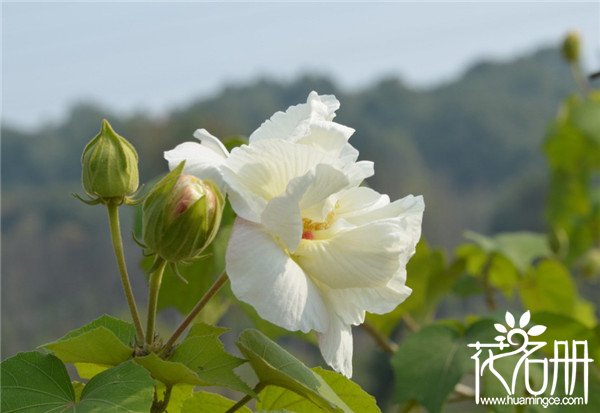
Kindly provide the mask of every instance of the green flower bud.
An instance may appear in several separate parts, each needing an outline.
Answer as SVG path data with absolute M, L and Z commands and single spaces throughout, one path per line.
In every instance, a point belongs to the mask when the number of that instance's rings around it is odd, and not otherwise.
M 218 231 L 224 205 L 224 198 L 217 187 L 210 181 L 204 181 L 190 175 L 182 174 L 184 162 L 172 171 L 154 186 L 144 202 L 142 207 L 143 239 L 145 245 L 149 250 L 165 260 L 171 262 L 177 262 L 196 258 L 214 239 Z
M 123 198 L 132 194 L 137 190 L 139 185 L 138 164 L 138 156 L 134 148 L 127 140 L 116 133 L 107 120 L 103 120 L 100 133 L 87 144 L 82 154 L 82 183 L 85 190 L 90 196 L 96 196 L 104 200 L 112 198 Z
M 562 52 L 563 56 L 567 62 L 572 63 L 579 61 L 581 43 L 579 34 L 574 31 L 568 33 L 563 42 L 562 47 Z

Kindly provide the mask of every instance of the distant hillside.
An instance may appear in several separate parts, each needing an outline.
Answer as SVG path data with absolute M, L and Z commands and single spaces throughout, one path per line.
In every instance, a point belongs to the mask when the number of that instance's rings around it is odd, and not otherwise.
M 89 320 L 100 311 L 110 312 L 115 304 L 122 305 L 117 278 L 107 278 L 102 263 L 110 252 L 104 214 L 99 208 L 88 208 L 70 198 L 69 192 L 80 192 L 80 156 L 85 143 L 97 133 L 101 118 L 108 117 L 117 131 L 132 141 L 140 153 L 142 181 L 146 181 L 167 170 L 161 153 L 190 137 L 195 128 L 204 127 L 218 136 L 248 135 L 274 112 L 303 101 L 311 90 L 336 94 L 342 103 L 337 120 L 356 129 L 352 142 L 361 152 L 361 158 L 376 161 L 376 176 L 369 184 L 395 198 L 408 193 L 423 194 L 426 200 L 425 235 L 433 245 L 455 246 L 465 228 L 480 231 L 520 228 L 539 228 L 545 167 L 539 148 L 547 122 L 556 112 L 559 101 L 574 89 L 568 70 L 555 50 L 543 50 L 505 63 L 483 62 L 471 68 L 457 81 L 429 90 L 415 90 L 396 78 L 384 79 L 363 90 L 349 92 L 341 89 L 331 79 L 307 76 L 286 84 L 262 79 L 247 85 L 225 87 L 219 94 L 173 111 L 163 119 L 152 119 L 142 114 L 124 117 L 92 104 L 82 104 L 73 108 L 67 120 L 59 124 L 46 126 L 34 133 L 26 133 L 6 126 L 2 127 L 2 226 L 3 258 L 2 319 L 4 356 L 57 336 L 63 331 Z M 64 304 L 54 295 L 58 292 L 81 294 L 80 302 Z M 45 324 L 44 336 L 35 335 L 35 328 Z M 91 294 L 97 290 L 107 291 L 105 298 Z M 74 307 L 81 308 L 76 314 L 70 311 Z

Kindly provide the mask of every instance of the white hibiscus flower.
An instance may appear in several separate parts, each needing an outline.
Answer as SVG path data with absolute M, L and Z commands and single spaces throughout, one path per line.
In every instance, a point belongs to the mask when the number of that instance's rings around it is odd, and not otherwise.
M 342 162 L 356 165 L 356 172 L 355 181 L 359 182 L 373 175 L 373 163 L 369 161 L 356 161 L 358 157 L 358 151 L 349 144 L 348 140 L 354 132 L 352 128 L 333 122 L 335 112 L 341 105 L 334 95 L 319 95 L 314 91 L 309 94 L 306 103 L 289 107 L 286 112 L 277 112 L 249 136 L 249 145 L 262 141 L 271 140 L 284 140 L 309 146 L 332 157 L 337 158 Z M 220 168 L 230 154 L 220 140 L 204 129 L 198 129 L 192 135 L 201 142 L 184 142 L 172 150 L 165 152 L 165 158 L 169 163 L 170 170 L 174 168 L 182 161 L 186 159 L 185 173 L 213 179 L 221 188 L 225 189 L 220 174 Z
M 346 142 L 352 130 L 331 121 L 339 103 L 332 97 L 320 97 L 312 92 L 307 103 L 276 114 L 251 135 L 250 144 L 235 149 L 228 155 L 217 139 L 200 131 L 202 143 L 178 147 L 165 156 L 172 166 L 185 158 L 188 172 L 204 178 L 214 174 L 227 190 L 231 204 L 238 215 L 227 249 L 226 266 L 234 294 L 241 300 L 253 305 L 261 317 L 289 330 L 316 331 L 322 355 L 328 364 L 348 377 L 352 375 L 352 326 L 362 323 L 366 312 L 383 313 L 391 311 L 411 293 L 406 284 L 405 267 L 419 239 L 424 206 L 422 198 L 410 196 L 392 203 L 388 197 L 358 184 L 372 173 L 372 163 L 356 162 L 358 153 Z M 333 131 L 345 131 L 344 139 L 338 139 L 340 135 Z

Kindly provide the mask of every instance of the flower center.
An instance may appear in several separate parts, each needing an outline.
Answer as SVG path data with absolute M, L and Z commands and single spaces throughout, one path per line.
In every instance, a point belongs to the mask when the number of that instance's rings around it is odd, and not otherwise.
M 328 214 L 325 222 L 315 222 L 307 218 L 303 218 L 303 226 L 302 239 L 311 240 L 315 239 L 315 232 L 328 229 L 332 224 L 334 220 L 335 215 L 333 211 Z

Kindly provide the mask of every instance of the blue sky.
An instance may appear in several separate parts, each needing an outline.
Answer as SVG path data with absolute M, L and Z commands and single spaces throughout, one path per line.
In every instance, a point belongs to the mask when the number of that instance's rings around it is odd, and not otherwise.
M 2 120 L 18 126 L 35 127 L 47 121 L 59 120 L 74 102 L 91 99 L 121 113 L 144 109 L 159 114 L 199 97 L 215 93 L 225 84 L 243 82 L 265 75 L 284 80 L 305 72 L 329 75 L 349 90 L 363 87 L 385 75 L 396 75 L 419 87 L 428 87 L 457 77 L 470 64 L 482 58 L 504 59 L 558 42 L 568 29 L 578 29 L 585 39 L 585 58 L 590 69 L 600 67 L 600 2 L 560 2 L 446 3 L 289 3 L 93 3 L 2 3 Z

